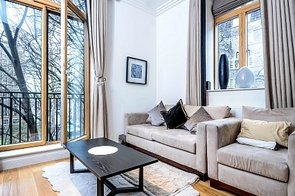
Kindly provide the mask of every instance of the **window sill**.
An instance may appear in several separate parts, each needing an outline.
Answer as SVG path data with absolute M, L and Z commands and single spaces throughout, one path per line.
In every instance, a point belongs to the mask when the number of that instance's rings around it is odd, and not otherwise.
M 225 92 L 240 91 L 252 91 L 259 90 L 263 90 L 266 88 L 236 88 L 234 89 L 219 89 L 211 90 L 207 90 L 207 92 Z
M 0 159 L 16 157 L 21 156 L 33 154 L 38 153 L 53 151 L 58 150 L 64 149 L 63 148 L 61 144 L 51 144 L 49 145 L 42 146 L 27 148 L 23 149 L 13 150 L 2 152 L 0 152 Z

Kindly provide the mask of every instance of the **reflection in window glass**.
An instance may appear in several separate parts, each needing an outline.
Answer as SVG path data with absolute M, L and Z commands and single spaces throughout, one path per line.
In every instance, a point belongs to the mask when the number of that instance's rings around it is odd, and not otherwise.
M 47 141 L 56 141 L 60 140 L 61 132 L 61 73 L 60 67 L 61 55 L 60 53 L 61 49 L 61 30 L 60 21 L 61 19 L 59 15 L 50 13 L 48 15 L 48 31 L 47 29 L 48 37 L 48 95 L 48 124 Z
M 264 71 L 263 52 L 263 48 L 262 31 L 261 18 L 261 14 L 260 10 L 256 10 L 247 14 L 247 65 L 253 72 L 255 76 L 255 82 L 254 87 L 264 87 Z
M 84 82 L 85 78 L 84 69 L 85 65 L 84 52 L 84 23 L 77 17 L 68 17 L 68 67 L 67 71 L 68 81 L 68 120 L 67 118 L 68 126 L 68 139 L 74 139 L 85 135 L 84 124 Z M 60 59 L 61 61 L 60 49 L 61 35 L 60 28 L 60 16 L 55 14 L 49 13 L 48 18 L 48 136 L 47 134 L 48 141 L 56 141 L 60 140 L 61 132 L 61 82 L 60 80 L 61 76 Z
M 84 37 L 84 25 L 82 21 L 77 17 L 69 17 L 68 20 L 68 81 L 68 131 L 69 129 L 68 136 L 69 139 L 74 139 L 79 137 L 85 135 L 84 124 L 84 113 L 85 107 L 84 109 L 85 98 L 84 89 L 85 73 L 84 68 L 85 70 Z
M 86 13 L 86 0 L 73 0 L 73 3 L 81 10 L 85 13 Z
M 221 54 L 226 54 L 229 60 L 230 74 L 228 88 L 234 88 L 235 86 L 235 77 L 237 72 L 239 68 L 239 18 L 235 18 L 228 21 L 219 24 L 217 29 L 218 33 L 218 60 Z

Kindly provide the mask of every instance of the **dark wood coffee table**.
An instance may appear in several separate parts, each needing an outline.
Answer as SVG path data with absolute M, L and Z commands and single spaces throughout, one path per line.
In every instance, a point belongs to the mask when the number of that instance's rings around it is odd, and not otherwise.
M 98 139 L 93 139 L 74 142 L 71 142 L 64 144 L 64 147 L 69 150 L 70 154 L 70 173 L 92 172 L 97 178 L 97 196 L 104 196 L 104 183 L 111 191 L 108 195 L 114 195 L 119 193 L 134 192 L 143 191 L 143 167 L 150 164 L 157 162 L 158 160 L 152 157 L 120 144 L 105 138 L 96 138 Z M 139 185 L 132 187 L 128 187 L 118 188 L 113 185 L 107 178 L 124 173 L 131 170 L 137 169 L 139 167 Z M 105 155 L 93 155 L 88 153 L 88 150 L 94 147 L 98 147 L 99 146 L 112 146 L 118 148 L 118 151 L 113 154 Z M 82 170 L 78 170 L 74 168 L 74 156 L 79 160 L 85 165 L 87 169 Z

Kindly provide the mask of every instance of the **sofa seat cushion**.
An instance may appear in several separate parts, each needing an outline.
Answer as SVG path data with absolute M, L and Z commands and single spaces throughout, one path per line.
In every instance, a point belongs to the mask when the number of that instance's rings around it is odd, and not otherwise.
M 176 148 L 192 153 L 196 153 L 196 135 L 194 135 L 187 131 L 183 129 L 168 129 L 164 130 L 163 130 L 155 132 L 152 133 L 152 138 L 153 140 L 166 145 Z
M 126 132 L 129 134 L 140 137 L 145 139 L 153 141 L 152 140 L 152 135 L 153 133 L 159 131 L 168 129 L 165 127 L 167 126 L 153 126 L 150 124 L 139 124 L 137 125 L 131 125 L 126 127 Z
M 218 163 L 249 172 L 255 174 L 270 178 L 276 180 L 284 182 L 288 182 L 289 170 L 287 163 L 288 155 L 287 149 L 280 149 L 276 151 L 250 146 L 235 143 L 230 145 L 229 145 L 219 149 L 217 153 L 217 159 Z

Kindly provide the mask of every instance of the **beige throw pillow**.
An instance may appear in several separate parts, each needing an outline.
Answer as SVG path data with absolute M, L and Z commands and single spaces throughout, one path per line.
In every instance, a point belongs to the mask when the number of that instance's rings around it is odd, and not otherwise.
M 270 122 L 257 120 L 243 119 L 241 126 L 241 131 L 238 137 L 243 137 L 257 140 L 268 141 L 273 141 L 283 146 L 288 147 L 288 138 L 290 130 L 291 123 L 286 121 Z
M 209 114 L 213 119 L 221 119 L 230 117 L 230 114 L 231 108 L 227 106 L 205 106 L 204 108 Z
M 221 119 L 230 117 L 230 114 L 231 108 L 227 106 L 203 106 L 203 107 L 213 119 Z M 192 117 L 193 114 L 199 110 L 201 106 L 188 105 L 184 105 L 184 107 L 188 116 L 191 117 Z

